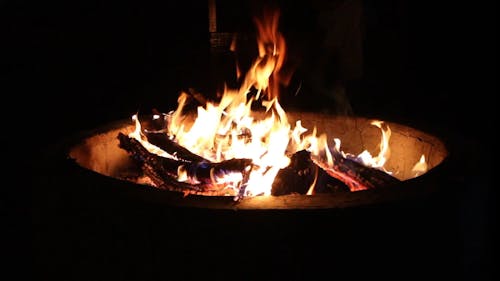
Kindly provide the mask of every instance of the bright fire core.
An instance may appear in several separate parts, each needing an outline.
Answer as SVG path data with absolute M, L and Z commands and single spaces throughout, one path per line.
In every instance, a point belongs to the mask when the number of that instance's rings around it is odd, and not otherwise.
M 179 96 L 177 109 L 169 114 L 166 132 L 171 139 L 192 152 L 214 162 L 218 162 L 236 158 L 252 159 L 252 166 L 245 184 L 245 196 L 270 195 L 273 182 L 278 172 L 290 163 L 290 156 L 297 151 L 305 150 L 322 159 L 329 165 L 333 165 L 332 149 L 345 156 L 349 155 L 364 165 L 385 171 L 384 165 L 390 155 L 389 142 L 392 130 L 381 121 L 373 121 L 372 125 L 381 128 L 381 140 L 379 154 L 374 157 L 366 150 L 356 156 L 340 151 L 341 142 L 337 137 L 329 140 L 326 134 L 318 134 L 316 128 L 308 129 L 302 126 L 300 120 L 290 125 L 285 111 L 278 102 L 280 88 L 287 85 L 290 77 L 286 77 L 281 72 L 286 56 L 285 40 L 278 30 L 279 12 L 272 12 L 255 21 L 258 33 L 257 39 L 258 55 L 244 77 L 238 77 L 242 80 L 238 89 L 225 88 L 219 102 L 209 102 L 197 108 L 196 116 L 192 122 L 183 113 L 189 97 L 188 93 L 183 93 Z M 242 173 L 229 173 L 212 180 L 219 185 L 223 183 L 229 194 L 237 194 L 243 180 Z M 147 142 L 141 132 L 141 126 L 135 114 L 136 130 L 128 136 L 138 139 L 149 151 L 164 157 L 177 158 Z M 196 183 L 196 178 L 189 178 L 183 169 L 179 168 L 177 180 Z M 309 189 L 308 194 L 314 194 L 314 183 Z M 262 110 L 254 111 L 257 103 Z M 419 173 L 424 172 L 419 168 Z M 424 165 L 419 163 L 420 168 Z

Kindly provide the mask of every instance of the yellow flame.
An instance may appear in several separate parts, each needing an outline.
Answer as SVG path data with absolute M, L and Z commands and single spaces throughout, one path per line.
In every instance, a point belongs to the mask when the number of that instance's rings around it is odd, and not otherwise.
M 178 100 L 178 107 L 170 116 L 167 128 L 168 134 L 178 143 L 192 152 L 214 162 L 238 158 L 252 159 L 253 167 L 249 172 L 245 196 L 269 195 L 275 178 L 280 169 L 285 168 L 290 162 L 289 155 L 301 150 L 308 150 L 312 155 L 324 157 L 330 167 L 335 163 L 329 148 L 326 134 L 319 135 L 315 126 L 310 133 L 298 120 L 293 127 L 289 124 L 287 114 L 278 101 L 280 86 L 288 84 L 289 78 L 280 71 L 284 65 L 286 50 L 284 38 L 278 31 L 279 12 L 267 14 L 263 19 L 256 19 L 258 34 L 258 47 L 259 55 L 247 72 L 239 88 L 235 89 L 225 88 L 219 102 L 209 102 L 197 108 L 196 114 L 188 114 L 184 113 L 188 100 L 188 94 L 180 93 Z M 358 157 L 364 163 L 373 167 L 383 167 L 390 154 L 389 145 L 391 130 L 380 121 L 373 121 L 372 124 L 382 129 L 382 137 L 379 154 L 373 158 L 368 151 L 361 153 Z M 176 158 L 148 142 L 141 134 L 141 126 L 136 114 L 132 118 L 136 123 L 136 130 L 129 135 L 140 141 L 149 151 L 165 157 Z M 242 173 L 232 173 L 217 176 L 211 173 L 212 184 L 223 184 L 235 189 L 243 179 Z M 190 178 L 185 168 L 181 165 L 178 170 L 178 180 L 197 183 L 196 179 Z M 340 140 L 335 138 L 333 150 L 345 156 L 346 154 L 340 150 Z M 260 100 L 263 111 L 252 111 L 252 105 Z M 316 176 L 307 193 L 313 195 L 317 177 L 317 169 Z
M 414 177 L 416 177 L 428 171 L 428 166 L 425 159 L 425 155 L 423 154 L 422 154 L 419 160 L 414 166 L 412 169 L 412 172 L 415 172 Z
M 390 156 L 389 139 L 390 141 L 391 133 L 390 127 L 383 122 L 384 121 L 375 120 L 371 122 L 371 124 L 381 129 L 381 141 L 379 145 L 379 154 L 373 158 L 369 151 L 365 150 L 357 156 L 361 161 L 364 165 L 375 168 L 379 168 L 383 169 L 384 166 Z
M 132 119 L 135 123 L 135 130 L 129 134 L 129 136 L 134 138 L 140 142 L 149 152 L 154 153 L 160 156 L 173 159 L 176 159 L 176 157 L 166 152 L 160 148 L 150 143 L 143 137 L 141 129 L 141 125 L 139 120 L 137 114 L 132 115 Z
M 225 89 L 219 103 L 209 102 L 203 107 L 198 107 L 194 121 L 189 123 L 187 118 L 182 114 L 187 102 L 187 94 L 183 93 L 179 97 L 177 110 L 173 113 L 168 128 L 169 135 L 175 136 L 176 142 L 187 148 L 192 152 L 216 162 L 234 158 L 248 158 L 253 160 L 254 168 L 250 173 L 246 190 L 249 195 L 270 194 L 272 184 L 278 171 L 288 165 L 290 161 L 287 155 L 291 129 L 286 113 L 280 105 L 277 99 L 281 80 L 279 71 L 283 64 L 285 56 L 285 46 L 283 37 L 278 31 L 279 11 L 263 19 L 256 19 L 256 24 L 259 32 L 258 39 L 259 56 L 254 62 L 238 89 Z M 252 111 L 251 105 L 258 100 L 263 93 L 262 106 L 266 108 L 266 117 L 257 120 L 254 116 L 258 113 Z M 248 95 L 253 89 L 257 91 L 255 96 Z M 298 142 L 301 129 L 295 135 Z M 231 181 L 242 181 L 241 177 Z M 218 183 L 222 179 L 216 179 Z

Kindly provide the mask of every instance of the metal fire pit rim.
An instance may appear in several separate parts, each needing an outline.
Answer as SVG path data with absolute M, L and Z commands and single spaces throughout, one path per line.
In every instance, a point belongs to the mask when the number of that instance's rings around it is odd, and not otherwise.
M 439 165 L 431 169 L 423 175 L 415 178 L 403 181 L 401 187 L 400 185 L 353 192 L 344 192 L 310 195 L 295 194 L 276 196 L 260 196 L 244 198 L 237 202 L 234 201 L 232 196 L 221 196 L 185 195 L 180 192 L 164 190 L 158 188 L 108 176 L 81 166 L 69 155 L 72 149 L 79 144 L 86 138 L 115 129 L 123 128 L 125 123 L 133 121 L 124 118 L 109 122 L 101 126 L 71 135 L 59 142 L 59 147 L 65 158 L 78 172 L 90 172 L 89 181 L 100 181 L 104 179 L 111 180 L 113 191 L 119 192 L 123 195 L 139 200 L 173 207 L 230 210 L 298 210 L 339 209 L 387 203 L 429 195 L 439 189 L 435 183 L 431 184 L 429 179 L 439 177 L 440 171 L 445 169 L 449 157 L 445 158 Z M 348 117 L 314 113 L 318 115 L 323 115 L 330 118 L 346 118 L 370 120 L 373 118 L 358 116 Z M 443 142 L 449 156 L 449 151 L 447 145 Z M 414 129 L 419 130 L 404 124 L 399 124 Z M 393 123 L 389 119 L 384 122 Z
M 73 169 L 81 173 L 88 182 L 96 182 L 103 186 L 106 190 L 126 198 L 143 202 L 171 207 L 184 208 L 240 211 L 257 210 L 292 210 L 345 209 L 356 207 L 386 204 L 397 201 L 411 200 L 416 198 L 428 196 L 440 190 L 436 184 L 429 184 L 424 178 L 419 177 L 405 181 L 403 186 L 398 185 L 394 186 L 353 192 L 344 192 L 309 195 L 294 194 L 277 196 L 266 196 L 246 197 L 235 203 L 232 196 L 217 196 L 189 195 L 185 196 L 180 192 L 159 189 L 155 187 L 136 183 L 107 176 L 81 166 L 71 158 L 67 158 Z M 428 178 L 437 175 L 441 169 L 441 165 L 428 172 Z

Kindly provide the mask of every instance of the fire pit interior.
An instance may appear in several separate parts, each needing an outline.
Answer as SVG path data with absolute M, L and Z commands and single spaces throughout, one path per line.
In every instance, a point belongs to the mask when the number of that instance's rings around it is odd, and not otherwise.
M 128 134 L 135 130 L 135 125 L 131 120 L 127 119 L 108 124 L 94 131 L 82 135 L 75 145 L 70 148 L 69 156 L 75 160 L 77 164 L 84 168 L 89 169 L 105 176 L 128 181 L 147 192 L 159 191 L 163 194 L 168 194 L 168 203 L 189 206 L 220 208 L 322 208 L 338 207 L 394 199 L 391 195 L 398 196 L 405 192 L 424 190 L 422 186 L 412 187 L 411 183 L 427 176 L 445 160 L 448 154 L 445 144 L 438 138 L 414 128 L 397 123 L 385 122 L 392 132 L 389 143 L 391 153 L 384 167 L 400 182 L 394 186 L 388 188 L 382 187 L 370 190 L 320 193 L 312 195 L 298 194 L 294 193 L 280 196 L 255 196 L 242 199 L 238 202 L 234 202 L 231 196 L 206 196 L 193 194 L 186 196 L 181 192 L 169 190 L 160 190 L 147 183 L 141 183 L 131 179 L 130 175 L 137 175 L 140 170 L 127 152 L 119 146 L 120 142 L 117 136 L 121 133 Z M 289 120 L 301 120 L 305 127 L 317 127 L 318 132 L 326 132 L 331 136 L 341 139 L 343 151 L 354 154 L 358 154 L 365 150 L 375 152 L 379 149 L 381 137 L 381 129 L 371 124 L 373 120 L 361 117 L 344 117 L 305 112 L 289 112 Z M 422 160 L 422 155 L 425 155 L 426 170 L 419 171 L 414 169 Z

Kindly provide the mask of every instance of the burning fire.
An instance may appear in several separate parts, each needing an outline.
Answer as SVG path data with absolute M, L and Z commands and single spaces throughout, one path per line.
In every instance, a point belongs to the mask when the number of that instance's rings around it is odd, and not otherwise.
M 290 77 L 283 74 L 282 69 L 286 56 L 286 47 L 284 38 L 278 30 L 280 12 L 269 12 L 264 18 L 255 20 L 258 33 L 257 41 L 259 54 L 242 80 L 239 88 L 235 89 L 226 88 L 222 94 L 219 102 L 211 102 L 198 106 L 195 115 L 184 112 L 191 96 L 187 93 L 180 93 L 177 109 L 165 116 L 167 123 L 165 131 L 169 138 L 193 153 L 213 162 L 219 162 L 232 159 L 251 159 L 252 163 L 245 185 L 244 196 L 270 195 L 273 183 L 278 172 L 290 164 L 290 156 L 297 151 L 306 150 L 314 157 L 321 159 L 331 167 L 335 164 L 333 154 L 340 154 L 344 157 L 352 159 L 366 166 L 382 170 L 387 173 L 392 173 L 383 168 L 390 155 L 389 141 L 391 134 L 390 128 L 382 121 L 373 121 L 372 125 L 379 127 L 382 134 L 379 153 L 374 157 L 366 150 L 356 156 L 340 150 L 341 142 L 338 138 L 333 139 L 332 148 L 326 134 L 318 134 L 316 127 L 311 130 L 303 127 L 300 120 L 293 125 L 288 121 L 287 114 L 278 101 L 280 88 L 287 85 Z M 239 194 L 244 176 L 242 173 L 213 174 L 211 170 L 210 176 L 214 184 L 224 184 L 228 189 L 232 189 L 231 194 Z M 137 140 L 149 151 L 165 158 L 177 159 L 176 155 L 168 153 L 147 141 L 142 132 L 141 125 L 135 114 L 136 130 L 128 136 Z M 197 183 L 197 178 L 188 176 L 185 166 L 180 165 L 176 176 L 179 182 Z M 421 162 L 416 169 L 417 173 L 425 172 L 425 159 L 423 155 Z M 361 186 L 349 186 L 352 191 L 366 189 Z M 314 181 L 306 194 L 314 194 Z

